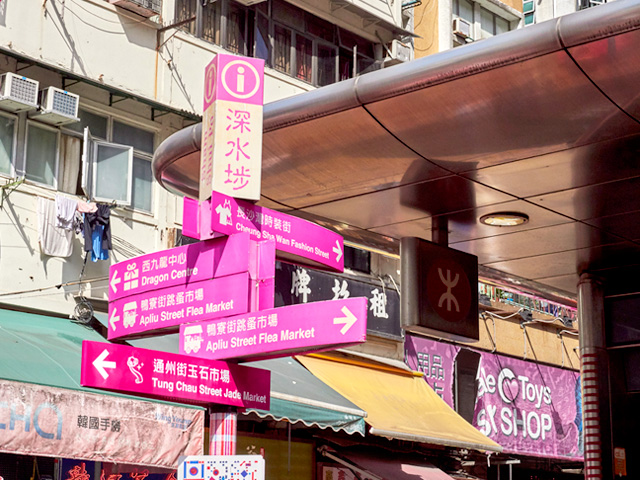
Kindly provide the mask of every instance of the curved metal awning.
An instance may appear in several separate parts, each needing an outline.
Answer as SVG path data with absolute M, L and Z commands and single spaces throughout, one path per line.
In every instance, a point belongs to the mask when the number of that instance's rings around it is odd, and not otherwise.
M 347 238 L 391 244 L 405 235 L 430 239 L 433 225 L 447 219 L 451 247 L 478 255 L 481 268 L 533 280 L 554 290 L 575 293 L 579 273 L 586 268 L 604 273 L 612 267 L 640 263 L 640 168 L 637 160 L 640 148 L 640 0 L 621 0 L 356 78 L 266 105 L 264 119 L 262 204 L 302 216 L 326 219 Z M 159 148 L 152 163 L 157 180 L 169 190 L 197 197 L 200 132 L 199 124 L 172 135 Z M 477 222 L 482 215 L 497 211 L 517 211 L 529 215 L 529 223 L 513 228 L 490 227 Z

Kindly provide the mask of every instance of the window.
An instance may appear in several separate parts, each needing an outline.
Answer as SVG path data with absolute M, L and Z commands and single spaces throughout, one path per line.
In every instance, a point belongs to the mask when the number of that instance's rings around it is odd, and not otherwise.
M 0 115 L 0 174 L 12 175 L 15 146 L 16 118 Z
M 472 25 L 473 25 L 475 21 L 474 14 L 474 5 L 472 1 L 466 0 L 454 0 L 453 5 L 453 11 L 454 15 L 465 20 Z
M 492 12 L 484 8 L 481 8 L 481 38 L 488 38 L 501 33 L 504 33 L 510 30 L 510 26 L 507 20 Z
M 97 114 L 87 115 L 80 112 L 81 122 L 84 127 L 84 136 L 81 187 L 85 195 L 93 200 L 109 203 L 113 201 L 122 206 L 129 206 L 138 210 L 151 212 L 152 206 L 153 177 L 151 167 L 151 161 L 154 149 L 155 133 L 114 119 L 110 120 Z M 110 136 L 108 130 L 103 132 L 112 142 L 94 135 L 91 125 L 102 126 L 104 121 L 105 126 L 111 123 Z
M 535 0 L 524 0 L 523 3 L 524 25 L 526 26 L 535 23 Z
M 202 33 L 196 33 L 197 0 L 176 0 L 175 21 L 194 19 L 181 28 L 206 40 L 221 46 L 234 53 L 262 58 L 268 66 L 286 74 L 317 86 L 327 85 L 342 79 L 347 79 L 374 69 L 378 65 L 375 61 L 375 43 L 343 30 L 328 22 L 282 0 L 267 0 L 247 8 L 232 0 L 207 0 L 202 11 Z
M 27 179 L 49 186 L 57 187 L 58 150 L 59 131 L 30 122 L 27 122 L 27 130 L 25 175 Z
M 607 0 L 578 0 L 578 9 L 580 10 L 584 9 L 589 8 L 607 3 Z

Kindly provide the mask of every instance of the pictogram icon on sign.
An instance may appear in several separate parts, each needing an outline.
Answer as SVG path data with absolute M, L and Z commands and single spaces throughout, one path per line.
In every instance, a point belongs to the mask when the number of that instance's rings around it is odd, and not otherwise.
M 448 259 L 437 260 L 431 265 L 427 274 L 427 295 L 430 303 L 435 312 L 443 319 L 449 322 L 458 322 L 463 320 L 468 314 L 471 304 L 471 289 L 469 280 L 462 265 Z
M 455 273 L 455 278 L 451 281 L 451 271 L 447 269 L 446 279 L 443 275 L 443 272 L 441 268 L 438 268 L 439 277 L 441 281 L 447 289 L 446 292 L 441 295 L 438 303 L 438 307 L 442 308 L 444 302 L 446 302 L 446 308 L 448 312 L 452 310 L 451 304 L 455 307 L 456 312 L 459 312 L 460 310 L 458 302 L 456 298 L 452 293 L 452 289 L 457 285 L 459 278 L 459 274 Z
M 212 61 L 207 67 L 205 71 L 204 99 L 205 103 L 211 103 L 215 95 L 216 79 L 216 66 Z
M 251 63 L 240 59 L 231 61 L 224 66 L 221 73 L 221 83 L 226 92 L 233 97 L 241 100 L 250 98 L 256 94 L 261 86 L 261 79 L 258 71 Z

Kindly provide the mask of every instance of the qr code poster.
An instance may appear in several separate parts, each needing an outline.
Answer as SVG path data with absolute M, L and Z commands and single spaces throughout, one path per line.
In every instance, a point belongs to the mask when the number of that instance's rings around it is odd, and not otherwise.
M 178 468 L 178 480 L 264 480 L 265 476 L 265 462 L 263 457 L 259 455 L 228 455 L 226 456 L 188 456 Z

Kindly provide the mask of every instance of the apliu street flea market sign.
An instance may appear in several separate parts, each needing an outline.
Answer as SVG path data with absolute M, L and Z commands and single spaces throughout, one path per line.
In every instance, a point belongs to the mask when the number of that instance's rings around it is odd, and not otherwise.
M 253 359 L 270 358 L 346 346 L 364 342 L 366 337 L 367 299 L 360 297 L 348 299 L 287 306 L 226 318 L 222 320 L 192 324 L 183 324 L 180 329 L 180 353 L 208 359 Z

